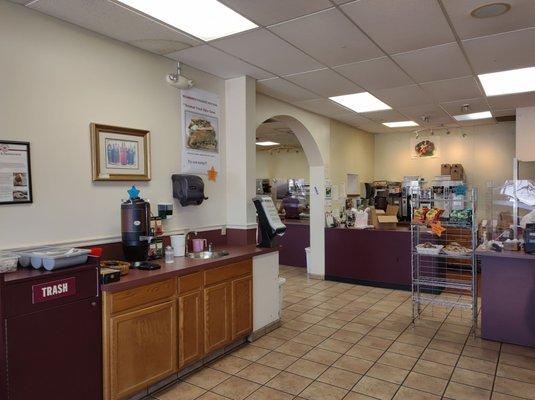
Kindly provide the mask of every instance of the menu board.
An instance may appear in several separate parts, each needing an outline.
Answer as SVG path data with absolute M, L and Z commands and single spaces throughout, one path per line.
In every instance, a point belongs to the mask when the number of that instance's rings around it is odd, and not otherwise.
M 0 204 L 8 204 L 31 203 L 33 199 L 31 184 L 30 153 L 30 144 L 27 142 L 6 141 L 0 140 Z
M 285 225 L 282 222 L 280 218 L 277 210 L 275 206 L 271 197 L 267 196 L 259 196 L 260 201 L 266 215 L 268 221 L 273 230 L 276 231 L 280 229 L 285 229 Z

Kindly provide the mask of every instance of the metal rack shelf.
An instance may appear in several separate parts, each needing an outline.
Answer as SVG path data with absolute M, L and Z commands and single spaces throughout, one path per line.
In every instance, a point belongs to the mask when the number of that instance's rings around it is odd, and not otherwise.
M 457 308 L 470 310 L 472 327 L 475 333 L 477 322 L 478 303 L 477 290 L 477 265 L 474 251 L 477 246 L 477 227 L 476 222 L 477 190 L 473 189 L 465 194 L 463 198 L 451 193 L 442 193 L 439 198 L 433 198 L 434 194 L 428 190 L 420 190 L 412 193 L 412 217 L 415 210 L 423 206 L 441 208 L 448 210 L 471 209 L 471 220 L 467 222 L 450 221 L 447 217 L 441 219 L 441 224 L 445 229 L 441 236 L 435 235 L 425 224 L 411 223 L 412 251 L 412 281 L 413 321 L 421 317 L 423 308 L 428 312 L 430 306 L 451 309 Z M 442 253 L 434 255 L 417 253 L 417 246 L 426 242 L 444 246 L 456 242 L 460 245 L 471 250 L 468 254 L 454 255 Z

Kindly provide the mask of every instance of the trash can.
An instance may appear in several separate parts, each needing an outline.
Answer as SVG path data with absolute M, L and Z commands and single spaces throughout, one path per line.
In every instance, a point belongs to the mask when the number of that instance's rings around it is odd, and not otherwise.
M 310 273 L 311 267 L 311 261 L 312 263 L 311 254 L 311 249 L 310 247 L 306 247 L 305 249 L 306 255 L 306 259 L 307 273 Z
M 282 318 L 283 298 L 284 290 L 284 286 L 286 282 L 286 279 L 282 277 L 279 277 L 278 281 L 279 291 L 279 318 Z

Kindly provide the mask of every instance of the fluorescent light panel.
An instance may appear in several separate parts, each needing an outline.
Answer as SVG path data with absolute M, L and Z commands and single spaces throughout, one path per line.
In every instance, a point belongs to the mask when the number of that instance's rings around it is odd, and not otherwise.
M 255 145 L 264 146 L 272 146 L 279 145 L 280 143 L 269 141 L 260 141 L 255 143 L 257 144 Z
M 367 92 L 358 93 L 345 95 L 340 96 L 330 97 L 330 99 L 352 110 L 360 113 L 377 111 L 391 109 L 391 107 L 381 101 L 369 93 Z
M 124 4 L 205 41 L 209 41 L 251 29 L 256 28 L 257 25 L 216 0 L 191 0 L 187 1 L 171 0 L 117 0 Z
M 406 127 L 418 126 L 420 125 L 413 121 L 399 121 L 395 122 L 386 122 L 382 124 L 384 125 L 391 128 Z
M 492 118 L 492 114 L 488 111 L 484 111 L 484 112 L 473 113 L 467 114 L 457 115 L 453 117 L 458 121 L 468 121 L 472 120 L 485 119 Z
M 535 91 L 535 67 L 526 68 L 497 72 L 478 75 L 487 96 L 495 96 L 500 95 Z

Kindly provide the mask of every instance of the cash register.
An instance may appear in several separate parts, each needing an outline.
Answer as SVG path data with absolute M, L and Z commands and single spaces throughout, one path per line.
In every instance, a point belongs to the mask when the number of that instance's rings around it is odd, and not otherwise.
M 286 231 L 286 227 L 282 222 L 279 216 L 276 208 L 271 197 L 267 196 L 258 196 L 252 199 L 258 213 L 260 239 L 258 247 L 271 248 L 278 246 L 278 237 L 282 236 Z

